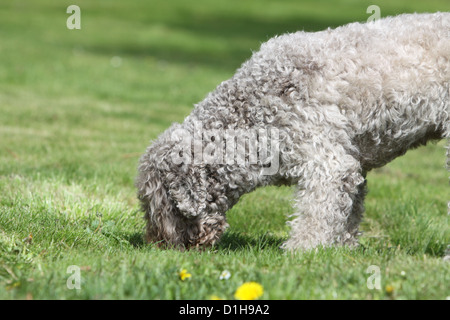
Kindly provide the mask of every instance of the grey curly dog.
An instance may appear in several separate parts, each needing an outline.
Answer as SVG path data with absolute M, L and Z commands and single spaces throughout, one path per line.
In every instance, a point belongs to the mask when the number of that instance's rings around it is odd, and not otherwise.
M 450 61 L 450 13 L 429 14 L 406 14 L 381 19 L 368 23 L 355 23 L 314 33 L 300 32 L 280 36 L 270 39 L 242 65 L 231 79 L 223 82 L 200 102 L 182 124 L 174 124 L 154 141 L 140 160 L 136 182 L 139 198 L 147 220 L 146 237 L 149 242 L 181 249 L 213 245 L 228 227 L 225 214 L 243 194 L 265 185 L 296 185 L 295 213 L 290 221 L 291 236 L 282 246 L 286 249 L 310 249 L 318 246 L 357 245 L 358 229 L 364 210 L 363 200 L 367 192 L 365 176 L 368 171 L 382 166 L 411 149 L 433 140 L 450 138 Z M 450 161 L 450 148 L 447 148 L 447 167 Z

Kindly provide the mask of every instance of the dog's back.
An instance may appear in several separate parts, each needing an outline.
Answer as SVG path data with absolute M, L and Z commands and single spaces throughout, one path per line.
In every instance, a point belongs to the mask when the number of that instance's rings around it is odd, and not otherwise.
M 267 107 L 277 107 L 276 98 L 281 98 L 287 105 L 296 106 L 300 113 L 308 107 L 320 108 L 344 115 L 346 119 L 346 126 L 353 136 L 354 142 L 367 159 L 361 159 L 366 170 L 381 166 L 413 147 L 423 144 L 430 140 L 443 138 L 448 130 L 450 107 L 449 85 L 450 81 L 450 13 L 405 14 L 368 23 L 353 23 L 334 29 L 311 33 L 299 32 L 276 37 L 263 44 L 258 52 L 239 69 L 234 79 L 241 84 L 240 77 L 253 79 L 250 84 L 258 87 L 253 91 L 262 95 L 276 97 Z

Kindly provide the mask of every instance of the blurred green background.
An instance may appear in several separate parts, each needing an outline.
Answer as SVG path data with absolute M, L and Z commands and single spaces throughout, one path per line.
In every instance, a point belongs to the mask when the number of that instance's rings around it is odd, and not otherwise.
M 0 5 L 0 298 L 205 298 L 221 289 L 231 297 L 233 288 L 250 278 L 259 280 L 265 287 L 265 298 L 444 298 L 450 294 L 445 284 L 449 281 L 448 264 L 441 262 L 449 239 L 446 209 L 449 194 L 443 142 L 410 152 L 386 167 L 369 174 L 369 193 L 362 244 L 375 251 L 345 252 L 337 258 L 335 252 L 295 257 L 286 256 L 277 248 L 289 233 L 284 221 L 291 210 L 291 188 L 265 188 L 246 196 L 229 214 L 230 229 L 213 260 L 200 253 L 163 252 L 143 244 L 141 236 L 144 225 L 133 185 L 138 159 L 151 140 L 175 121 L 182 122 L 196 104 L 221 82 L 231 77 L 237 68 L 265 41 L 275 35 L 301 30 L 315 31 L 355 21 L 366 21 L 370 15 L 366 11 L 370 5 L 379 5 L 381 17 L 409 12 L 450 11 L 450 0 L 396 0 L 376 1 L 354 0 L 258 0 L 197 1 L 39 0 L 5 0 Z M 208 278 L 179 287 L 175 274 L 182 265 L 207 276 L 225 267 L 232 271 L 234 284 L 227 289 Z M 384 266 L 385 284 L 396 283 L 396 293 L 367 291 L 365 267 L 377 263 Z M 65 269 L 68 264 L 83 265 L 87 273 L 81 294 L 67 290 Z M 67 7 L 73 3 L 81 7 L 81 30 L 66 29 Z M 415 275 L 406 279 L 396 276 L 403 269 Z M 147 268 L 153 261 L 158 261 L 158 269 Z M 296 268 L 313 263 L 318 268 Z M 125 275 L 119 285 L 116 280 L 119 273 Z M 324 280 L 324 274 L 333 275 L 332 279 Z

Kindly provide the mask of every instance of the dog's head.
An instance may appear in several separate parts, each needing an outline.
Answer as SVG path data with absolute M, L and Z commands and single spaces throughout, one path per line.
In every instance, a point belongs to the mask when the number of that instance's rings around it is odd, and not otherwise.
M 146 236 L 148 241 L 155 243 L 183 248 L 195 247 L 214 244 L 219 238 L 226 228 L 225 211 L 230 207 L 226 195 L 226 184 L 222 183 L 217 175 L 217 169 L 203 164 L 195 164 L 192 158 L 188 161 L 186 155 L 187 150 L 192 150 L 183 145 L 187 140 L 185 131 L 181 130 L 181 125 L 175 124 L 155 140 L 141 158 L 138 170 L 139 172 L 136 182 L 139 198 L 147 220 L 147 227 Z

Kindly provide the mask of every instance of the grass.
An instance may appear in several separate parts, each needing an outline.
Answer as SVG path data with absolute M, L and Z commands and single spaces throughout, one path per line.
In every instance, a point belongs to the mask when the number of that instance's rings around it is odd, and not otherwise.
M 369 188 L 361 247 L 352 250 L 345 248 L 322 249 L 308 253 L 288 254 L 278 249 L 289 233 L 285 221 L 291 211 L 292 188 L 264 188 L 247 195 L 228 213 L 230 228 L 219 245 L 207 252 L 160 250 L 145 244 L 142 239 L 144 224 L 135 195 L 133 184 L 138 158 L 151 140 L 175 121 L 181 122 L 197 102 L 224 80 L 264 41 L 276 34 L 298 30 L 317 30 L 367 18 L 366 9 L 370 4 L 379 4 L 382 16 L 413 11 L 450 11 L 450 4 L 444 0 L 359 1 L 355 0 L 259 1 L 181 1 L 76 1 L 82 12 L 82 30 L 68 30 L 66 9 L 72 1 L 17 1 L 0 3 L 0 250 L 0 299 L 207 299 L 214 295 L 231 300 L 238 286 L 247 281 L 256 281 L 264 286 L 263 299 L 444 299 L 449 296 L 450 267 L 442 258 L 450 241 L 447 215 L 448 185 L 443 142 L 412 151 L 383 168 L 368 174 Z M 381 290 L 367 288 L 367 268 L 372 265 L 380 267 Z M 78 266 L 81 274 L 81 290 L 68 290 L 68 266 Z M 193 276 L 182 282 L 177 275 L 182 268 Z M 232 273 L 229 280 L 218 280 L 223 269 Z

